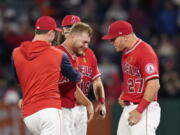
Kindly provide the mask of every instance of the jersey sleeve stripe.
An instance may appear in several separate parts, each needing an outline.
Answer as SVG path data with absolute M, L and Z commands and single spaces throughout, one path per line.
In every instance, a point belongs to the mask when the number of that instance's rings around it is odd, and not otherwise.
M 101 73 L 99 73 L 93 77 L 92 80 L 92 81 L 99 77 L 100 75 L 101 77 Z
M 159 78 L 159 75 L 157 74 L 153 75 L 152 75 L 145 78 L 145 82 L 146 81 L 153 78 Z

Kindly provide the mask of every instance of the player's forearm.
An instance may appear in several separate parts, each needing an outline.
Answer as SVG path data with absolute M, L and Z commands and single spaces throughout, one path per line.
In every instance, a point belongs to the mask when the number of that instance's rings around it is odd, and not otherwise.
M 91 105 L 92 104 L 90 100 L 85 96 L 79 87 L 78 86 L 75 93 L 75 97 L 77 101 L 77 102 L 85 106 Z
M 152 79 L 154 80 L 149 80 L 147 83 L 147 84 L 143 98 L 151 102 L 152 101 L 154 100 L 155 96 L 156 96 L 159 89 L 160 88 L 159 79 Z
M 105 98 L 104 88 L 100 77 L 97 78 L 97 79 L 93 81 L 93 88 L 96 99 L 99 100 L 101 98 Z
M 154 80 L 150 80 L 147 82 L 147 86 L 146 86 L 144 95 L 136 109 L 139 113 L 142 113 L 147 107 L 151 102 L 152 101 L 155 99 L 155 95 L 156 96 L 158 91 L 160 87 L 159 83 L 159 79 L 152 79 Z
M 123 96 L 124 92 L 125 91 L 122 91 L 119 97 L 120 100 L 122 96 Z

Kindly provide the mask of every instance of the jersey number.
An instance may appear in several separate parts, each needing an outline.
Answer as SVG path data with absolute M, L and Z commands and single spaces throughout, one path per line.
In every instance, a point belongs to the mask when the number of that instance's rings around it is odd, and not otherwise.
M 135 80 L 131 78 L 129 78 L 128 81 L 128 89 L 129 93 L 135 93 L 136 92 L 135 89 L 135 85 L 137 88 L 137 93 L 142 93 L 144 84 L 144 80 L 142 78 L 136 79 Z

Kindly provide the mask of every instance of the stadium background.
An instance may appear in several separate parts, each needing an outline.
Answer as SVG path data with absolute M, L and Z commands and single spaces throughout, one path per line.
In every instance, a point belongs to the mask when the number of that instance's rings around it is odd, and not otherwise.
M 159 92 L 159 100 L 162 110 L 161 122 L 158 130 L 157 131 L 157 135 L 180 135 L 180 130 L 179 126 L 180 120 L 180 62 L 179 63 L 180 55 L 180 0 L 0 0 L 0 135 L 31 135 L 26 129 L 22 121 L 20 112 L 16 105 L 18 100 L 21 95 L 20 90 L 14 79 L 10 70 L 11 52 L 16 47 L 23 41 L 32 39 L 35 20 L 40 16 L 45 15 L 49 15 L 55 18 L 59 25 L 63 17 L 68 14 L 74 14 L 80 16 L 81 19 L 89 24 L 93 27 L 94 31 L 90 47 L 93 49 L 98 59 L 99 67 L 102 74 L 102 78 L 105 88 L 107 103 L 107 109 L 108 113 L 106 119 L 102 121 L 95 120 L 89 124 L 88 135 L 116 135 L 117 125 L 122 108 L 117 103 L 117 99 L 121 90 L 122 77 L 120 65 L 121 61 L 121 54 L 115 52 L 109 42 L 102 41 L 100 38 L 107 30 L 109 24 L 115 20 L 121 19 L 129 21 L 133 25 L 135 33 L 141 38 L 153 46 L 158 55 L 160 63 L 161 88 Z M 90 92 L 90 98 L 94 99 L 93 94 Z

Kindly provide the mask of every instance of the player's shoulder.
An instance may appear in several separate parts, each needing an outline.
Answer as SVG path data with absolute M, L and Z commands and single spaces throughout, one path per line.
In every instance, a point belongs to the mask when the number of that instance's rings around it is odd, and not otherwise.
M 15 55 L 19 55 L 21 52 L 21 48 L 22 42 L 20 46 L 13 49 L 12 53 L 13 57 Z
M 88 48 L 85 50 L 85 55 L 88 57 L 94 57 L 95 55 L 92 49 Z
M 20 50 L 20 47 L 17 47 L 13 49 L 13 53 L 16 52 Z
M 20 51 L 22 48 L 26 47 L 27 49 L 28 45 L 32 44 L 32 41 L 23 41 L 19 46 L 13 49 L 13 53 L 14 52 Z
M 91 48 L 87 48 L 85 51 L 86 54 L 94 54 L 93 50 Z
M 61 45 L 57 45 L 56 48 L 62 50 L 63 50 L 63 46 L 60 44 Z
M 141 41 L 141 42 L 137 48 L 137 50 L 141 52 L 141 54 L 146 53 L 155 53 L 153 47 L 152 49 L 151 45 L 144 41 Z
M 58 52 L 62 52 L 63 51 L 58 48 L 54 46 L 51 46 L 51 49 L 54 51 Z
M 52 46 L 50 48 L 54 53 L 58 54 L 62 54 L 63 56 L 64 52 L 56 47 Z
M 18 48 L 14 48 L 12 52 L 12 56 L 13 58 L 18 55 L 20 54 L 20 47 L 16 47 Z

